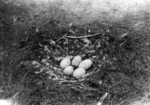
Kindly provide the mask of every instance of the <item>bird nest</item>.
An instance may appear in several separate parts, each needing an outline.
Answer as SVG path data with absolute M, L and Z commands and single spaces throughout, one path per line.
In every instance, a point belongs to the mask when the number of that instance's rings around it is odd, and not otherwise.
M 5 51 L 1 57 L 3 63 L 3 67 L 5 67 L 5 71 L 3 69 L 3 80 L 16 84 L 20 84 L 22 88 L 19 88 L 12 90 L 4 86 L 3 90 L 7 89 L 9 92 L 8 96 L 9 96 L 19 90 L 20 97 L 26 97 L 23 99 L 33 104 L 42 103 L 39 105 L 58 104 L 65 105 L 68 103 L 69 105 L 74 103 L 79 102 L 86 104 L 92 104 L 99 101 L 103 96 L 104 94 L 108 93 L 106 98 L 102 100 L 106 105 L 111 103 L 113 105 L 120 104 L 130 97 L 136 97 L 137 95 L 142 93 L 143 85 L 146 81 L 150 71 L 147 71 L 147 63 L 144 57 L 141 49 L 143 36 L 142 36 L 133 29 L 127 25 L 122 24 L 118 23 L 110 24 L 95 22 L 86 25 L 78 26 L 73 25 L 59 29 L 49 30 L 53 32 L 51 34 L 47 31 L 39 31 L 27 37 L 27 40 L 20 41 L 17 47 L 6 52 Z M 82 78 L 77 79 L 71 76 L 67 76 L 63 74 L 62 70 L 59 65 L 60 61 L 66 56 L 71 58 L 77 55 L 81 55 L 84 59 L 89 58 L 93 58 L 93 65 L 86 73 Z M 5 77 L 5 73 L 8 75 Z M 9 79 L 6 77 L 10 77 Z

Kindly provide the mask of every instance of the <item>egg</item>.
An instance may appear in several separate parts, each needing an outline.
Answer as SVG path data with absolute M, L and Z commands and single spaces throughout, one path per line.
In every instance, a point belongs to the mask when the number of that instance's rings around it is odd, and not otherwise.
M 68 66 L 70 66 L 71 62 L 70 58 L 64 58 L 60 63 L 60 67 L 63 69 L 67 67 Z
M 79 64 L 79 68 L 82 68 L 86 70 L 90 68 L 91 67 L 93 63 L 91 59 L 86 59 L 84 60 Z
M 73 74 L 74 68 L 73 66 L 69 66 L 65 68 L 63 72 L 65 75 L 69 75 L 68 76 Z
M 77 78 L 81 78 L 84 74 L 85 76 L 86 71 L 85 73 L 85 69 L 82 68 L 78 68 L 74 70 L 76 71 L 73 72 L 73 77 Z
M 0 105 L 20 105 L 16 100 L 12 99 L 0 99 Z
M 80 63 L 82 60 L 81 56 L 77 55 L 79 56 L 75 56 L 72 61 L 72 65 L 77 67 Z

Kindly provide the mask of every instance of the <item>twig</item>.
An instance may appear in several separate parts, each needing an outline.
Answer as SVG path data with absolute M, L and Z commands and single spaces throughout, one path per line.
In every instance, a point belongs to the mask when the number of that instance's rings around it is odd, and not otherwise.
M 117 104 L 117 105 L 121 105 L 127 101 L 127 99 L 124 100 Z
M 65 83 L 74 83 L 78 81 L 74 80 L 70 81 L 68 80 L 63 80 L 59 81 L 60 84 Z
M 83 90 L 96 91 L 98 91 L 98 89 L 86 86 L 82 85 L 79 85 L 78 87 Z
M 100 101 L 101 102 L 105 101 L 104 100 L 108 95 L 107 91 L 101 98 Z
M 102 34 L 100 33 L 95 33 L 97 34 L 83 36 L 67 36 L 65 37 L 75 39 L 79 39 L 82 38 L 80 39 L 85 38 L 92 37 Z
M 106 92 L 101 98 L 99 102 L 98 101 L 97 105 L 102 105 L 102 104 L 104 100 L 108 95 L 109 93 Z
M 109 86 L 110 89 L 116 86 L 122 82 L 123 80 L 123 78 L 121 78 L 118 82 L 114 84 L 110 87 Z
M 65 34 L 60 38 L 55 41 L 55 43 L 64 38 L 67 36 L 67 33 Z

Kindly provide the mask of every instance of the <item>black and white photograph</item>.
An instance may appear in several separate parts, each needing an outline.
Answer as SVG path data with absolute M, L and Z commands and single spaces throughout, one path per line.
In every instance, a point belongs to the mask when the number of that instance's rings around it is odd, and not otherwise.
M 0 105 L 150 105 L 150 0 L 0 0 Z

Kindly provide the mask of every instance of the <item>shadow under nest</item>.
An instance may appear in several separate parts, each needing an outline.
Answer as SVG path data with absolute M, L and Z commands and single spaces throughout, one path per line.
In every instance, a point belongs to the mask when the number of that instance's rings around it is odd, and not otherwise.
M 40 31 L 28 36 L 28 40 L 23 41 L 19 42 L 19 46 L 11 50 L 4 53 L 3 54 L 1 62 L 1 75 L 0 84 L 4 92 L 0 97 L 8 97 L 12 96 L 16 93 L 18 93 L 19 100 L 27 104 L 32 105 L 70 105 L 77 102 L 80 102 L 87 105 L 98 101 L 106 92 L 110 93 L 104 101 L 104 105 L 115 105 L 133 97 L 137 97 L 143 93 L 144 89 L 144 83 L 148 82 L 149 71 L 145 69 L 147 69 L 147 63 L 144 58 L 141 46 L 142 46 L 144 37 L 147 36 L 143 36 L 130 27 L 120 23 L 116 23 L 109 25 L 101 24 L 96 22 L 94 23 L 88 24 L 81 26 L 73 26 L 65 28 L 59 29 L 51 30 L 54 34 L 50 35 L 48 31 Z M 36 74 L 37 69 L 33 68 L 29 62 L 33 60 L 40 61 L 48 55 L 51 62 L 53 66 L 59 66 L 59 62 L 55 61 L 55 57 L 61 56 L 72 55 L 74 56 L 78 54 L 84 54 L 84 58 L 89 58 L 94 57 L 94 64 L 88 72 L 92 72 L 92 74 L 83 81 L 81 82 L 59 84 L 59 82 L 49 79 L 47 74 L 44 73 Z M 89 37 L 81 36 L 85 33 L 90 34 L 100 33 L 94 36 Z M 51 52 L 44 52 L 43 46 L 48 46 Z M 79 88 L 81 85 L 87 88 Z M 95 30 L 89 33 L 88 30 Z M 96 28 L 92 29 L 92 26 L 96 26 Z M 102 82 L 100 85 L 100 81 Z M 66 37 L 71 36 L 73 37 Z

